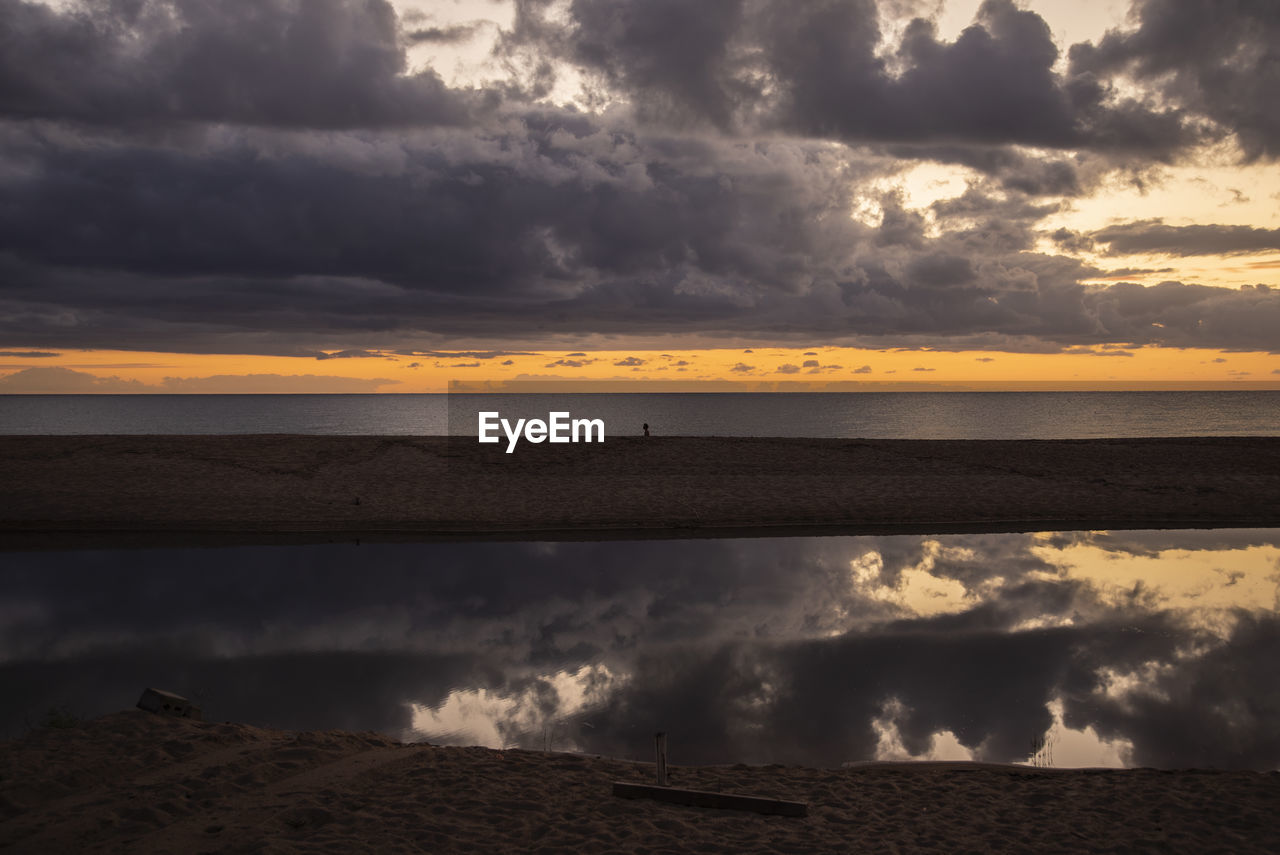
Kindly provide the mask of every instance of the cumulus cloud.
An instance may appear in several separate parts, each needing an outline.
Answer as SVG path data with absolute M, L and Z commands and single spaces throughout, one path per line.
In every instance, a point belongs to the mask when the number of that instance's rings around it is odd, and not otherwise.
M 1137 26 L 1110 32 L 1096 44 L 1075 44 L 1069 53 L 1072 74 L 1102 77 L 1121 71 L 1158 87 L 1162 93 L 1184 109 L 1212 119 L 1224 133 L 1233 134 L 1249 159 L 1274 158 L 1280 154 L 1280 118 L 1274 108 L 1275 94 L 1280 88 L 1280 9 L 1268 1 L 1235 3 L 1227 10 L 1213 0 L 1135 0 L 1132 11 Z
M 541 2 L 524 3 L 498 46 L 514 77 L 465 89 L 446 87 L 434 71 L 409 68 L 408 43 L 465 37 L 400 20 L 383 0 L 88 3 L 59 6 L 0 0 L 6 35 L 0 78 L 0 336 L 26 350 L 75 347 L 305 355 L 325 359 L 388 354 L 481 360 L 513 355 L 561 336 L 729 336 L 741 342 L 915 344 L 981 340 L 987 349 L 1053 349 L 1092 344 L 1251 348 L 1272 346 L 1280 292 L 1168 282 L 1153 286 L 1089 285 L 1102 272 L 1070 256 L 1102 245 L 1112 252 L 1229 253 L 1276 248 L 1275 230 L 1237 226 L 1175 227 L 1153 222 L 1121 224 L 1090 233 L 1052 231 L 1059 255 L 1037 251 L 1048 219 L 1110 171 L 1167 163 L 1226 117 L 1180 89 L 1178 110 L 1115 88 L 1113 76 L 1136 73 L 1163 93 L 1153 32 L 1174 12 L 1154 0 L 1141 4 L 1137 27 L 1073 52 L 1067 72 L 1045 21 L 1005 0 L 987 0 L 973 25 L 948 42 L 925 20 L 906 21 L 885 46 L 881 11 L 870 0 L 824 3 L 579 0 L 561 17 Z M 978 173 L 965 193 L 918 210 L 882 186 L 910 162 L 962 163 Z M 589 97 L 576 107 L 554 106 L 536 95 L 565 64 L 580 71 Z M 1241 132 L 1258 133 L 1267 117 L 1238 100 Z M 448 351 L 449 341 L 485 342 L 491 350 Z M 1258 56 L 1271 55 L 1262 37 L 1245 33 Z M 1239 34 L 1233 23 L 1209 27 L 1222 39 Z M 1240 14 L 1268 33 L 1266 14 Z M 519 57 L 542 56 L 525 77 Z M 1202 62 L 1197 81 L 1217 81 Z M 871 206 L 878 218 L 848 216 Z
M 797 5 L 776 0 L 751 4 L 738 0 L 687 4 L 662 0 L 580 0 L 570 6 L 570 19 L 561 30 L 547 23 L 526 29 L 525 37 L 575 63 L 635 100 L 645 118 L 676 123 L 706 121 L 717 127 L 774 126 L 811 136 L 866 142 L 1009 143 L 1047 147 L 1169 152 L 1188 136 L 1179 115 L 1116 97 L 1093 76 L 1063 77 L 1053 70 L 1060 52 L 1044 19 L 1005 0 L 986 0 L 976 22 L 953 42 L 939 41 L 932 21 L 920 17 L 909 22 L 892 56 L 881 56 L 879 10 L 872 0 Z
M 145 0 L 135 3 L 82 2 L 61 10 L 22 0 L 1 0 L 0 17 L 6 23 L 6 49 L 0 57 L 0 106 L 8 116 L 110 124 L 179 121 L 221 122 L 282 127 L 325 128 L 451 124 L 465 121 L 475 105 L 473 95 L 449 90 L 433 70 L 409 74 L 394 8 L 384 0 L 230 0 L 214 3 L 197 0 Z

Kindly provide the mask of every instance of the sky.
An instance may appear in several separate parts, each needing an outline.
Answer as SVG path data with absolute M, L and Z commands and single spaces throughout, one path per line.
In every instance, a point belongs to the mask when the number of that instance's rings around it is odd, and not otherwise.
M 738 381 L 760 389 L 801 380 L 812 388 L 1280 388 L 1280 6 L 1270 0 L 881 0 L 431 0 L 65 0 L 0 3 L 0 392 L 443 392 L 449 383 L 586 378 L 595 381 Z

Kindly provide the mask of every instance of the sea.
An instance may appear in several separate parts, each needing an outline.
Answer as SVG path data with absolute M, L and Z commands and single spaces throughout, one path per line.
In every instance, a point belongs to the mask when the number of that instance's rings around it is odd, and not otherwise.
M 261 395 L 0 395 L 0 434 L 318 434 L 341 435 L 476 435 L 480 411 L 496 412 L 513 424 L 517 418 L 546 418 L 550 412 L 568 412 L 575 418 L 602 419 L 607 436 L 639 435 L 647 423 L 653 436 L 735 436 L 954 439 L 1063 439 L 1188 436 L 1280 436 L 1280 391 L 1126 391 L 1102 392 L 700 393 Z

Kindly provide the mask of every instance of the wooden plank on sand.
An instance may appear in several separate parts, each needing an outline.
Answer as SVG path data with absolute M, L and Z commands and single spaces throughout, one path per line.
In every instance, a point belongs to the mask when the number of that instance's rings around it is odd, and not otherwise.
M 751 811 L 759 813 L 795 817 L 807 817 L 807 803 L 789 801 L 751 796 L 621 782 L 614 781 L 613 786 L 613 796 L 632 799 L 643 798 L 652 799 L 668 803 L 708 808 Z

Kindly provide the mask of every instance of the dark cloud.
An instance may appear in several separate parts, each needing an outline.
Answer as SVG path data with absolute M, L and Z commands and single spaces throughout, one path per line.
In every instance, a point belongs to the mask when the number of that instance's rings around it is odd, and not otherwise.
M 576 0 L 571 4 L 572 28 L 563 42 L 568 58 L 599 73 L 612 88 L 623 89 L 637 99 L 641 112 L 649 117 L 682 121 L 709 121 L 724 128 L 730 126 L 739 101 L 759 96 L 759 87 L 742 80 L 730 43 L 744 18 L 743 0 L 703 0 L 694 4 L 675 0 L 650 0 L 622 2 L 615 0 Z
M 61 356 L 61 354 L 56 352 L 38 351 L 0 351 L 0 357 L 13 358 L 44 358 Z
M 1074 196 L 1082 194 L 1092 184 L 1092 180 L 1082 173 L 1096 171 L 1089 167 L 1090 159 L 1084 154 L 1053 156 L 1031 156 L 1014 147 L 986 145 L 899 144 L 886 145 L 884 152 L 893 157 L 965 166 L 993 179 L 1000 189 L 1030 196 Z
M 546 364 L 546 367 L 559 367 L 580 368 L 589 365 L 599 360 L 593 359 L 560 359 Z
M 399 21 L 383 0 L 94 2 L 65 8 L 0 0 L 6 47 L 0 61 L 0 336 L 15 349 L 93 348 L 312 356 L 372 354 L 484 360 L 528 351 L 501 350 L 565 336 L 683 335 L 757 342 L 965 345 L 1043 351 L 1100 343 L 1271 349 L 1280 293 L 1166 282 L 1152 288 L 1085 286 L 1102 272 L 1067 256 L 1036 253 L 1046 220 L 1118 169 L 1141 170 L 1183 154 L 1202 122 L 1191 100 L 1179 112 L 1125 99 L 1108 75 L 1140 67 L 1134 33 L 1110 35 L 1064 75 L 1046 22 L 1004 0 L 988 0 L 973 25 L 949 43 L 920 19 L 884 50 L 879 11 L 870 0 L 810 4 L 576 0 L 561 19 L 540 2 L 522 3 L 498 50 L 515 77 L 472 90 L 449 90 L 432 71 L 410 71 L 404 49 L 423 19 Z M 1060 250 L 1162 251 L 1233 252 L 1275 247 L 1275 230 L 1148 223 L 1050 235 Z M 918 211 L 882 188 L 905 160 L 963 164 L 979 173 L 965 193 Z M 599 110 L 534 103 L 535 90 L 553 82 L 556 61 L 577 65 Z M 1140 33 L 1169 10 L 1150 1 L 1140 8 Z M 878 206 L 877 224 L 848 216 Z M 1271 20 L 1251 5 L 1244 19 Z
M 1267 0 L 1244 0 L 1225 7 L 1214 0 L 1135 0 L 1131 11 L 1137 26 L 1110 32 L 1096 44 L 1077 44 L 1069 51 L 1072 74 L 1103 76 L 1122 72 L 1154 86 L 1180 107 L 1214 120 L 1225 132 L 1232 133 L 1249 159 L 1274 158 L 1280 154 L 1280 118 L 1275 109 L 1276 92 L 1280 90 L 1280 7 Z
M 455 44 L 468 41 L 474 37 L 482 28 L 482 23 L 472 23 L 443 27 L 426 27 L 410 30 L 405 33 L 405 37 L 410 43 L 417 44 L 425 43 L 436 44 Z
M 614 362 L 613 365 L 620 367 L 632 367 L 644 365 L 647 361 L 647 360 L 638 357 L 630 356 Z
M 1174 268 L 1142 268 L 1124 267 L 1103 271 L 1107 279 L 1119 279 L 1128 277 L 1147 276 L 1154 274 L 1165 274 L 1173 272 Z
M 785 374 L 795 374 L 801 372 L 801 367 L 793 364 L 783 364 L 776 369 L 776 373 Z
M 421 356 L 443 358 L 456 358 L 486 360 L 509 356 L 519 355 L 526 356 L 539 354 L 527 351 L 511 351 L 503 350 L 481 351 L 446 351 L 424 350 L 396 350 L 396 354 L 408 356 Z M 502 364 L 514 364 L 509 361 Z
M 465 122 L 475 106 L 472 95 L 449 90 L 432 70 L 409 74 L 395 12 L 385 0 L 228 0 L 214 4 L 200 0 L 140 0 L 136 3 L 93 0 L 60 11 L 40 3 L 1 0 L 0 19 L 5 21 L 5 49 L 0 56 L 0 113 L 9 118 L 67 119 L 107 124 L 185 121 L 242 123 L 262 126 L 321 128 L 455 124 Z
M 1094 241 L 1108 245 L 1108 255 L 1147 253 L 1177 256 L 1225 255 L 1280 250 L 1280 230 L 1238 225 L 1201 224 L 1181 226 L 1171 226 L 1158 219 L 1153 219 L 1114 225 L 1092 232 L 1090 236 Z
M 359 349 L 349 349 L 345 350 L 332 352 L 321 352 L 314 357 L 318 360 L 340 359 L 353 358 L 371 358 L 384 356 L 383 354 Z
M 1048 235 L 1058 246 L 1065 250 L 1073 252 L 1089 252 L 1094 248 L 1094 242 L 1089 236 L 1066 228 L 1060 228 Z
M 1093 76 L 1064 78 L 1053 70 L 1059 51 L 1045 22 L 1036 13 L 1019 9 L 1009 0 L 986 0 L 976 22 L 952 42 L 940 41 L 930 20 L 913 19 L 890 58 L 877 53 L 881 36 L 877 5 L 871 0 L 796 4 L 777 2 L 749 4 L 736 0 L 689 4 L 660 0 L 575 0 L 566 30 L 530 26 L 525 36 L 604 78 L 612 89 L 628 92 L 648 117 L 676 121 L 704 120 L 723 128 L 763 123 L 812 136 L 861 141 L 1007 144 L 1168 154 L 1189 138 L 1178 114 L 1118 98 Z M 1033 185 L 1074 186 L 1074 172 L 1065 165 L 1058 174 L 1026 179 Z
M 1132 357 L 1134 354 L 1132 352 L 1109 347 L 1098 348 L 1082 347 L 1070 347 L 1064 349 L 1063 353 L 1094 356 L 1113 357 Z

